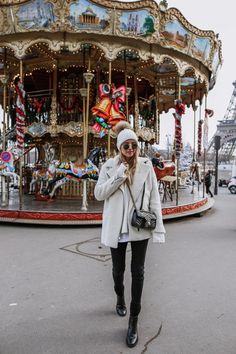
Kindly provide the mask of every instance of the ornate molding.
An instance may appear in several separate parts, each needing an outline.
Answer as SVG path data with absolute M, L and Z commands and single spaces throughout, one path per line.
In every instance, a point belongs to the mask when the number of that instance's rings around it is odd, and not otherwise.
M 48 126 L 42 123 L 37 123 L 35 122 L 29 126 L 25 128 L 25 133 L 30 135 L 35 138 L 37 138 L 41 137 L 47 133 L 48 133 Z
M 59 133 L 63 133 L 71 137 L 82 137 L 83 135 L 83 124 L 81 123 L 76 122 L 72 121 L 65 125 L 58 125 L 57 128 L 57 132 Z
M 23 4 L 28 2 L 31 0 L 0 0 L 0 6 L 11 6 Z
M 153 139 L 155 140 L 156 135 L 154 131 L 153 130 L 149 128 L 144 127 L 139 129 L 136 132 L 137 136 L 143 140 L 148 142 L 149 141 L 153 140 Z
M 167 10 L 164 16 L 165 21 L 169 19 L 177 18 L 184 26 L 187 29 L 194 34 L 199 35 L 197 36 L 209 37 L 213 39 L 211 40 L 215 40 L 215 33 L 211 30 L 201 30 L 194 26 L 189 22 L 187 20 L 179 10 L 175 8 L 171 8 Z
M 81 123 L 72 121 L 65 125 L 57 125 L 52 123 L 51 125 L 46 125 L 43 123 L 37 123 L 35 122 L 29 126 L 25 128 L 25 133 L 30 135 L 34 138 L 40 138 L 46 134 L 48 134 L 48 133 L 53 137 L 57 136 L 59 133 L 63 133 L 71 137 L 82 137 L 83 135 L 83 126 Z
M 146 8 L 150 8 L 154 10 L 158 11 L 158 6 L 154 1 L 150 0 L 143 0 L 135 1 L 134 3 L 130 2 L 127 3 L 118 1 L 102 0 L 92 0 L 90 1 L 98 5 L 102 5 L 107 7 L 109 8 L 121 10 L 134 10 Z

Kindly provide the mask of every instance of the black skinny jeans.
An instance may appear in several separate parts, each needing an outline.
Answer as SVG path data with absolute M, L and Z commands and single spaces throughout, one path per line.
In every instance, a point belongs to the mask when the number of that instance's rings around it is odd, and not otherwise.
M 131 266 L 132 284 L 131 289 L 131 293 L 130 316 L 138 316 L 140 312 L 141 308 L 141 300 L 144 278 L 144 266 L 147 247 L 148 243 L 148 239 L 140 241 L 131 241 L 131 249 L 132 253 Z M 125 266 L 125 259 L 127 246 L 127 242 L 123 243 L 118 243 L 118 248 L 111 248 L 111 252 L 113 267 L 112 271 L 114 282 L 114 287 L 115 291 L 118 296 L 124 296 L 124 283 L 123 285 Z
M 210 189 L 211 185 L 206 184 L 205 187 L 206 185 L 206 192 L 208 195 L 209 193 L 212 198 L 213 196 L 213 195 Z

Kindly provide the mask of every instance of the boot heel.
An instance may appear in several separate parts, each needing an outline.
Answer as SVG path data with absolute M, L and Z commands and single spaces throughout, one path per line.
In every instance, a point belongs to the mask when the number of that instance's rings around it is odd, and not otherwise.
M 138 342 L 138 335 L 137 328 L 138 316 L 130 316 L 129 321 L 128 331 L 127 332 L 126 343 L 129 348 L 135 347 Z

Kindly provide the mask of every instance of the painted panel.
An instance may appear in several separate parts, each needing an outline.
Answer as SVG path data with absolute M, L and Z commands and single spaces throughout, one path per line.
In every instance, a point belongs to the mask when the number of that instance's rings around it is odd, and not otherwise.
M 208 60 L 210 55 L 211 46 L 210 41 L 208 38 L 204 38 L 198 37 L 196 38 L 195 38 L 192 44 L 192 52 L 193 56 L 200 60 L 204 62 Z
M 218 69 L 220 62 L 219 53 L 218 49 L 217 49 L 214 54 L 212 64 L 212 75 L 215 75 Z
M 197 80 L 191 77 L 185 77 L 181 78 L 181 86 L 193 86 L 196 82 L 197 84 Z
M 145 10 L 129 11 L 123 11 L 120 17 L 120 31 L 124 33 L 131 33 L 137 36 L 147 36 L 152 35 L 155 31 L 155 24 L 153 16 L 151 15 L 149 11 L 144 9 Z
M 174 89 L 162 89 L 160 93 L 161 95 L 166 96 L 176 96 L 176 90 Z M 187 91 L 183 90 L 181 90 L 181 96 L 185 96 L 189 93 Z
M 85 0 L 77 0 L 77 2 L 70 5 L 70 15 L 69 20 L 73 26 L 79 29 L 95 29 L 102 30 L 106 28 L 109 24 L 109 16 L 106 8 L 99 6 L 95 5 L 89 1 Z
M 164 25 L 164 29 L 163 33 L 162 33 L 166 40 L 172 45 L 173 45 L 179 49 L 187 49 L 189 45 L 190 37 L 190 32 L 183 27 L 181 23 L 178 20 L 174 19 L 176 20 L 169 21 Z
M 165 62 L 161 64 L 156 64 L 150 67 L 151 70 L 157 73 L 167 73 L 176 72 L 176 67 L 171 63 L 165 63 Z
M 24 28 L 25 29 L 36 29 L 49 28 L 53 22 L 55 22 L 56 19 L 54 15 L 53 9 L 53 5 L 43 0 L 35 0 L 31 2 L 20 6 L 19 10 L 18 10 L 16 15 L 18 20 L 18 25 Z

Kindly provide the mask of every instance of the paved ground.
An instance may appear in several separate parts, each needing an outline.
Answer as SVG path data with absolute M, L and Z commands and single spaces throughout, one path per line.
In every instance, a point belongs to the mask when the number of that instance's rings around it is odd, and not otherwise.
M 97 239 L 101 228 L 37 228 L 4 224 L 0 225 L 0 311 L 1 315 L 0 328 L 0 354 L 125 354 L 129 353 L 142 354 L 236 354 L 236 304 L 236 233 L 235 210 L 236 195 L 232 195 L 225 189 L 221 189 L 213 209 L 200 218 L 193 217 L 166 223 L 167 241 L 165 245 L 149 245 L 146 266 L 146 275 L 142 310 L 139 327 L 140 337 L 139 345 L 133 349 L 126 348 L 124 340 L 127 326 L 127 318 L 118 318 L 114 311 L 115 301 L 112 288 L 111 274 L 111 263 L 108 250 L 101 247 Z M 129 252 L 127 256 L 126 297 L 128 303 L 130 296 Z M 80 243 L 87 240 L 91 242 Z

